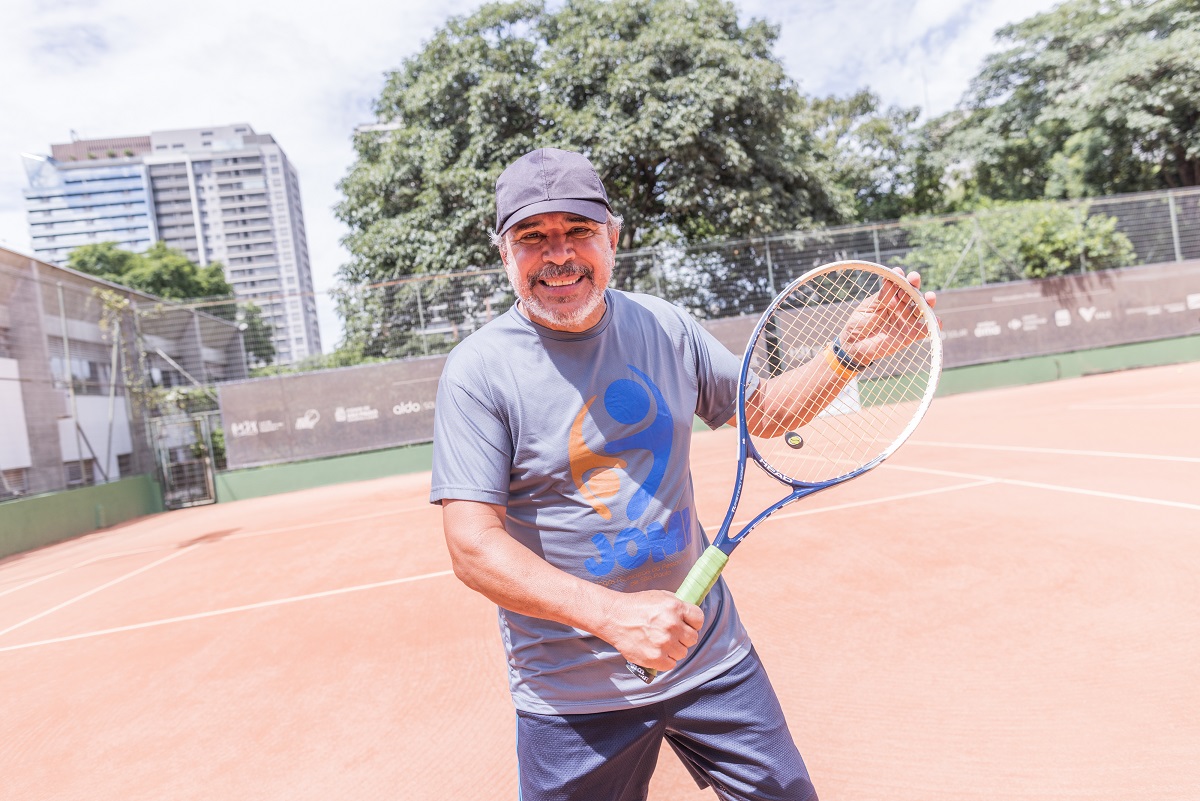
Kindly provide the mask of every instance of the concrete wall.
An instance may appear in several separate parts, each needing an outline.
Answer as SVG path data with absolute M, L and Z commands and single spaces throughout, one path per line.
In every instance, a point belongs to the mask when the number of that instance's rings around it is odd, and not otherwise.
M 157 483 L 149 476 L 143 475 L 106 484 L 8 501 L 0 504 L 0 558 L 34 549 L 163 510 L 161 491 Z

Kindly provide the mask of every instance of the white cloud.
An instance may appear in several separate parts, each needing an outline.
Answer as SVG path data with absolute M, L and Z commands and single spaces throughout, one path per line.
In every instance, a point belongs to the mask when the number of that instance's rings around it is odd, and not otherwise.
M 0 245 L 30 251 L 22 194 L 25 183 L 20 152 L 47 153 L 50 144 L 69 141 L 72 130 L 81 138 L 144 134 L 157 130 L 245 122 L 275 137 L 299 170 L 324 345 L 328 351 L 340 337 L 340 325 L 327 294 L 346 255 L 339 242 L 346 231 L 331 213 L 340 196 L 335 187 L 352 163 L 351 132 L 356 124 L 372 120 L 371 105 L 382 87 L 384 73 L 418 50 L 450 16 L 470 13 L 478 0 L 449 0 L 436 4 L 408 1 L 344 0 L 333 4 L 301 0 L 211 0 L 203 4 L 165 4 L 156 0 L 6 0 L 0 7 L 0 26 L 6 42 L 0 54 L 0 164 Z M 936 114 L 953 107 L 988 50 L 996 27 L 1051 7 L 1051 0 L 975 0 L 963 4 L 938 0 L 866 0 L 854 3 L 742 0 L 743 21 L 754 15 L 782 25 L 778 52 L 806 93 L 841 94 L 869 85 L 889 103 L 926 106 Z

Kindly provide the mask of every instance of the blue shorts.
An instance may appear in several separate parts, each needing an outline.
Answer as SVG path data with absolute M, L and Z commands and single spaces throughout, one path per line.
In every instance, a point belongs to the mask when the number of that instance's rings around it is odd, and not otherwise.
M 780 704 L 754 649 L 729 671 L 684 694 L 662 702 L 624 710 L 594 714 L 555 716 L 518 711 L 517 743 L 520 801 L 634 801 L 645 799 L 664 737 L 701 787 L 712 786 L 720 798 L 735 801 L 816 801 L 816 796 L 806 768 L 789 731 Z

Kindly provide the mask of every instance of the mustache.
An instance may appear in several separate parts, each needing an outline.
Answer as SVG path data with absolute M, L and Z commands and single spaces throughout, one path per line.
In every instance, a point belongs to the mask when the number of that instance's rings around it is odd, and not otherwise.
M 541 281 L 558 279 L 579 276 L 589 279 L 593 278 L 594 272 L 590 267 L 573 262 L 567 262 L 561 265 L 549 264 L 529 276 L 528 281 L 531 290 Z

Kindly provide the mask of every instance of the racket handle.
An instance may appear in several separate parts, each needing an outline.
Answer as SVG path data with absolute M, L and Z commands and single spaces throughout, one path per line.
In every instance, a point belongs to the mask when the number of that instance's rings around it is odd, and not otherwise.
M 677 598 L 691 604 L 700 605 L 712 588 L 728 560 L 728 555 L 715 546 L 709 546 L 695 564 L 675 594 Z M 626 666 L 628 670 L 647 684 L 651 683 L 658 674 L 657 670 L 640 666 L 627 661 Z

